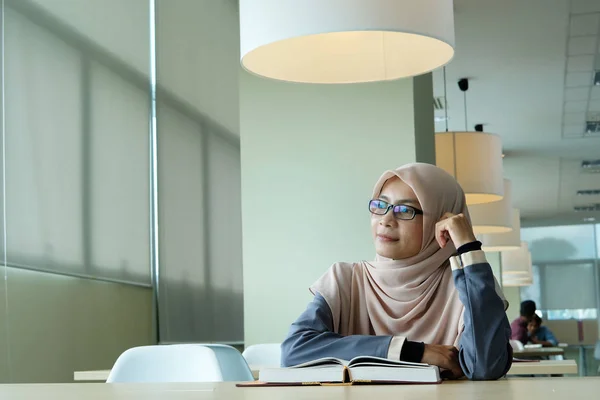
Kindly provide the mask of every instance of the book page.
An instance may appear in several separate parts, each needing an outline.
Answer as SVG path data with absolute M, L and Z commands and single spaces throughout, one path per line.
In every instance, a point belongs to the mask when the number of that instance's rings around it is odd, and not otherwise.
M 411 366 L 403 366 L 389 365 L 385 366 L 381 365 L 375 366 L 369 366 L 357 365 L 349 369 L 352 381 L 358 382 L 383 383 L 440 383 L 441 379 L 438 367 L 430 366 L 421 366 L 417 367 Z
M 327 358 L 322 358 L 314 360 L 293 366 L 288 368 L 296 368 L 294 369 L 303 368 L 313 367 L 328 366 L 333 366 L 338 365 L 347 366 L 349 362 L 345 360 L 340 359 L 331 357 L 325 357 Z
M 392 360 L 383 358 L 366 356 L 354 357 L 348 364 L 347 363 L 348 367 L 362 366 L 389 367 L 398 367 L 419 368 L 428 367 L 428 364 L 408 362 L 397 360 Z

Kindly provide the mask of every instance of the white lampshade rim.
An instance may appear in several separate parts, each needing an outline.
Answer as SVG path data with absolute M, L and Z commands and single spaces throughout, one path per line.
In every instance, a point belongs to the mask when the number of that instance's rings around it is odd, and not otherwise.
M 517 250 L 521 247 L 520 246 L 514 245 L 493 245 L 489 246 L 483 245 L 481 250 L 488 252 L 497 252 L 508 251 Z
M 525 276 L 510 276 L 502 275 L 502 280 L 504 280 L 514 282 L 529 281 L 533 279 L 533 277 L 528 274 Z
M 465 195 L 468 205 L 484 204 L 501 201 L 504 196 L 491 193 L 473 192 L 465 192 Z M 478 198 L 491 198 L 491 200 L 475 201 L 472 199 L 476 196 Z
M 490 224 L 486 225 L 474 224 L 473 227 L 475 235 L 485 234 L 506 233 L 512 232 L 513 229 L 512 226 L 498 225 L 494 225 Z
M 504 197 L 504 195 L 500 195 L 483 192 L 476 192 L 470 191 L 472 192 L 465 193 L 466 196 L 467 194 L 474 195 L 481 195 L 490 196 L 499 197 L 499 200 L 502 200 Z
M 503 282 L 503 286 L 508 287 L 516 287 L 531 286 L 533 283 L 533 281 L 529 281 L 525 282 Z
M 528 276 L 517 276 L 519 277 L 514 276 L 510 276 L 502 275 L 502 278 L 508 281 L 520 282 L 521 281 L 527 281 L 533 279 L 533 277 L 528 274 L 526 275 Z
M 328 85 L 358 83 L 367 83 L 396 80 L 424 74 L 428 73 L 450 63 L 455 55 L 455 49 L 452 43 L 440 37 L 409 30 L 387 28 L 385 29 L 372 29 L 334 30 L 294 35 L 263 44 L 252 48 L 240 55 L 241 64 L 244 70 L 253 75 L 264 78 L 294 83 L 313 84 L 324 84 Z M 245 61 L 247 56 L 258 50 L 277 44 L 281 44 L 282 42 L 298 38 L 343 33 L 349 33 L 352 32 L 358 33 L 369 32 L 394 33 L 418 36 L 436 42 L 436 45 L 445 45 L 450 51 L 450 55 L 447 60 L 438 63 L 423 70 L 416 74 L 408 75 L 393 76 L 388 79 L 369 79 L 353 81 L 340 81 L 336 82 L 322 81 L 317 82 L 301 80 L 285 79 L 261 74 L 247 67 Z
M 240 54 L 240 58 L 242 61 L 245 56 L 259 48 L 297 38 L 332 34 L 337 33 L 348 33 L 352 32 L 359 33 L 369 32 L 392 33 L 397 33 L 418 36 L 436 41 L 446 45 L 453 50 L 453 57 L 454 55 L 454 46 L 449 41 L 435 35 L 431 35 L 417 32 L 417 31 L 408 30 L 393 28 L 381 28 L 379 29 L 351 29 L 329 30 L 318 31 L 294 35 L 290 35 L 280 39 L 258 46 L 256 46 L 248 50 L 244 54 Z M 471 132 L 468 133 L 486 133 L 484 132 L 479 132 L 475 131 Z M 439 132 L 442 133 L 454 133 L 455 131 L 450 131 L 451 132 Z M 462 131 L 456 131 L 458 133 Z

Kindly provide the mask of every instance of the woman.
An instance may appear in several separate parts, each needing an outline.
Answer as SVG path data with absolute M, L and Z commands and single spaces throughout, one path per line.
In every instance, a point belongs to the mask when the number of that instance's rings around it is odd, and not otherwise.
M 473 380 L 496 379 L 506 374 L 512 362 L 512 352 L 509 342 L 511 331 L 505 312 L 505 301 L 497 292 L 496 282 L 479 243 L 475 238 L 468 215 L 464 193 L 454 178 L 439 168 L 428 164 L 415 163 L 383 174 L 377 183 L 369 207 L 371 214 L 371 225 L 377 256 L 374 262 L 336 263 L 311 288 L 314 298 L 302 315 L 292 324 L 288 336 L 282 345 L 282 366 L 289 366 L 323 357 L 350 359 L 357 356 L 371 356 L 438 365 L 446 377 L 457 378 L 463 376 Z

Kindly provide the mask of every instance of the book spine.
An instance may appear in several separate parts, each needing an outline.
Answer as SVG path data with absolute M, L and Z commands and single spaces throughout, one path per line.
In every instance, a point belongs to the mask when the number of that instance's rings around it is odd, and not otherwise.
M 352 381 L 350 370 L 347 366 L 344 366 L 343 373 L 342 382 L 345 383 L 351 383 Z

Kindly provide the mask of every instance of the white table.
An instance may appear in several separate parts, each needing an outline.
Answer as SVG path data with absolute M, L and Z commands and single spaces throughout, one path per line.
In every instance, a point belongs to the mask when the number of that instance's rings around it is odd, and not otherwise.
M 513 350 L 513 356 L 516 358 L 539 357 L 549 356 L 564 355 L 564 348 L 558 347 L 542 347 L 540 348 L 527 348 L 520 350 Z
M 578 373 L 577 363 L 573 360 L 540 360 L 542 361 L 522 362 L 513 362 L 511 368 L 508 373 L 508 375 L 553 375 L 574 374 Z
M 101 381 L 105 382 L 110 374 L 110 370 L 93 370 L 89 371 L 74 371 L 74 381 Z
M 537 362 L 514 362 L 507 375 L 539 375 L 562 374 L 577 374 L 577 363 L 573 360 L 544 360 Z M 100 381 L 105 382 L 111 370 L 97 370 L 95 371 L 76 371 L 74 374 L 74 381 Z M 258 379 L 258 374 L 262 366 L 250 365 L 250 368 L 255 379 Z
M 284 400 L 326 400 L 362 400 L 366 398 L 384 399 L 423 400 L 455 399 L 468 400 L 484 399 L 489 400 L 529 400 L 536 398 L 547 400 L 572 400 L 596 398 L 600 387 L 600 377 L 588 378 L 544 378 L 524 379 L 512 378 L 486 382 L 450 381 L 437 385 L 396 385 L 337 387 L 238 388 L 232 383 L 162 384 L 96 384 L 92 383 L 74 384 L 0 385 L 0 399 L 5 400 L 186 400 Z

